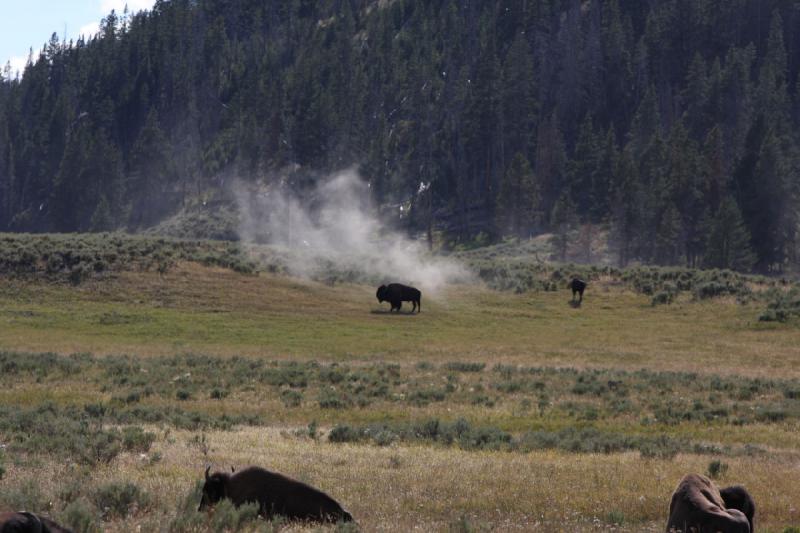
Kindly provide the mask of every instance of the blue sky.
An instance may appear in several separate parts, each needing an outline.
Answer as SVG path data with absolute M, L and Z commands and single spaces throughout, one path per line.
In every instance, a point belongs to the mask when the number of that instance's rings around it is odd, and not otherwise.
M 31 46 L 36 56 L 54 31 L 62 38 L 66 30 L 67 39 L 76 39 L 80 34 L 88 35 L 96 32 L 100 19 L 114 9 L 121 13 L 127 3 L 130 11 L 137 11 L 151 8 L 155 0 L 0 0 L 0 73 L 8 60 L 12 61 L 12 71 L 23 70 Z

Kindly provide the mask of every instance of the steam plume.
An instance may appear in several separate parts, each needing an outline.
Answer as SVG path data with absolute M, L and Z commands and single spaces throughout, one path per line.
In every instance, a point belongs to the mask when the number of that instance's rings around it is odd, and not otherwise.
M 375 215 L 370 199 L 369 186 L 352 170 L 335 174 L 323 180 L 316 188 L 300 197 L 285 186 L 277 186 L 257 188 L 237 186 L 235 191 L 240 213 L 240 238 L 247 243 L 267 243 L 287 252 L 284 260 L 292 274 L 319 278 L 322 269 L 333 269 L 345 272 L 361 272 L 371 281 L 384 282 L 395 281 L 414 284 L 429 291 L 435 291 L 450 282 L 468 279 L 467 271 L 455 261 L 429 255 L 421 243 L 386 228 Z

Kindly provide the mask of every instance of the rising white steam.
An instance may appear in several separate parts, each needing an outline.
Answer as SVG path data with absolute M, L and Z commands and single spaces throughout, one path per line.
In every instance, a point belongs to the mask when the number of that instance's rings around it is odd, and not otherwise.
M 454 261 L 427 253 L 424 244 L 387 229 L 378 219 L 370 199 L 369 186 L 353 171 L 345 171 L 324 179 L 316 188 L 299 196 L 292 192 L 285 179 L 268 187 L 259 187 L 238 185 L 235 190 L 241 220 L 240 237 L 245 243 L 265 243 L 287 252 L 283 259 L 290 271 L 297 276 L 325 277 L 321 269 L 362 274 L 371 281 L 409 283 L 432 292 L 448 283 L 468 279 L 467 270 Z

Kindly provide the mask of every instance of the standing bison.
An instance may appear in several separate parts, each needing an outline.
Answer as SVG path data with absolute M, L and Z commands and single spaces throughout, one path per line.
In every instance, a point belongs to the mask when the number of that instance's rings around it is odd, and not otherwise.
M 689 474 L 682 479 L 673 493 L 669 509 L 669 516 L 666 532 L 699 533 L 753 533 L 752 522 L 755 506 L 751 496 L 742 486 L 729 487 L 720 491 L 712 481 L 703 475 Z
M 572 300 L 574 303 L 576 295 L 579 295 L 578 306 L 582 303 L 583 294 L 587 284 L 585 281 L 578 278 L 573 278 L 570 283 L 570 287 L 572 291 Z
M 235 473 L 219 472 L 209 475 L 210 467 L 206 469 L 205 478 L 199 510 L 209 507 L 224 498 L 230 499 L 236 507 L 246 503 L 257 503 L 259 507 L 259 514 L 268 520 L 278 515 L 291 519 L 326 522 L 353 521 L 352 516 L 341 507 L 339 503 L 323 492 L 301 482 L 256 466 L 251 466 Z
M 421 313 L 421 292 L 416 288 L 397 283 L 392 283 L 388 285 L 381 285 L 377 290 L 376 296 L 380 304 L 385 301 L 390 302 L 391 306 L 390 312 L 395 310 L 400 311 L 403 301 L 409 301 L 413 303 L 412 313 L 416 310 Z
M 72 533 L 71 530 L 62 527 L 56 523 L 44 517 L 40 517 L 32 513 L 26 512 L 5 512 L 0 514 L 0 533 Z

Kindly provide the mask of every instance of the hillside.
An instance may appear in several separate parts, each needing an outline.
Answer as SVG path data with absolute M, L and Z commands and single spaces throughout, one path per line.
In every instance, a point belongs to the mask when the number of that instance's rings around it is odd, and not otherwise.
M 798 212 L 798 76 L 800 61 L 799 11 L 792 0 L 683 1 L 587 0 L 456 2 L 337 0 L 268 3 L 252 0 L 158 0 L 152 12 L 108 14 L 97 38 L 61 43 L 55 33 L 18 77 L 6 70 L 0 83 L 0 231 L 66 232 L 123 229 L 139 232 L 182 213 L 202 225 L 208 221 L 191 208 L 208 204 L 232 206 L 241 187 L 305 196 L 332 172 L 356 168 L 388 221 L 414 234 L 438 232 L 449 245 L 550 232 L 562 259 L 578 224 L 600 224 L 609 229 L 609 254 L 622 266 L 632 262 L 714 267 L 777 274 L 797 264 Z M 183 236 L 238 238 L 240 233 L 187 230 L 170 226 Z

